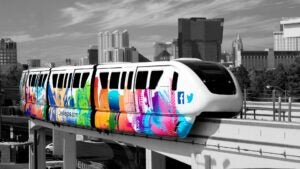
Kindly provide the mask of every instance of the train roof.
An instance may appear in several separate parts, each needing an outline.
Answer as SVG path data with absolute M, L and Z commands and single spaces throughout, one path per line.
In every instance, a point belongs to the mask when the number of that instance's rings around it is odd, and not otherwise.
M 49 68 L 45 68 L 47 67 L 43 68 L 33 68 L 26 70 L 22 71 L 24 72 L 28 72 L 29 70 L 29 72 L 42 71 L 48 71 L 51 69 Z
M 66 70 L 81 69 L 91 69 L 95 66 L 93 65 L 84 65 L 80 66 L 65 66 L 55 67 L 50 70 L 54 70 L 52 71 L 60 70 Z
M 191 61 L 207 63 L 212 63 L 217 64 L 216 62 L 204 61 L 197 58 L 180 58 L 169 61 L 164 61 L 146 62 L 137 62 L 133 63 L 129 62 L 119 62 L 105 63 L 96 65 L 97 69 L 102 68 L 110 68 L 125 67 L 129 67 L 134 66 L 132 67 L 139 66 L 162 66 L 179 65 L 183 64 L 182 61 L 186 61 L 190 62 Z M 54 71 L 65 70 L 84 69 L 92 69 L 95 65 L 83 65 L 81 66 L 65 66 L 55 67 L 50 70 Z M 29 69 L 30 73 L 32 71 L 46 71 L 51 69 L 49 68 L 36 68 L 34 69 Z

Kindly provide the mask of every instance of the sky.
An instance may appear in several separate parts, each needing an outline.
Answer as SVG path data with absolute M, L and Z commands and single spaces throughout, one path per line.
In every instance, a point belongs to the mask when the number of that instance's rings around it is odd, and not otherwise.
M 43 63 L 50 62 L 55 62 L 59 63 L 64 62 L 67 57 L 76 60 L 87 55 L 87 50 L 90 45 L 97 45 L 97 33 L 103 31 L 110 31 L 127 29 L 130 37 L 130 45 L 136 47 L 140 53 L 146 56 L 152 56 L 154 53 L 153 43 L 157 41 L 169 41 L 178 37 L 178 18 L 202 17 L 211 18 L 221 17 L 225 19 L 224 26 L 222 49 L 230 52 L 232 42 L 235 38 L 238 32 L 242 38 L 245 50 L 262 50 L 266 48 L 273 48 L 273 32 L 279 30 L 279 23 L 282 17 L 300 17 L 300 0 L 0 0 L 0 38 L 4 38 L 8 37 L 17 42 L 18 48 L 18 61 L 25 64 L 27 59 L 41 59 Z

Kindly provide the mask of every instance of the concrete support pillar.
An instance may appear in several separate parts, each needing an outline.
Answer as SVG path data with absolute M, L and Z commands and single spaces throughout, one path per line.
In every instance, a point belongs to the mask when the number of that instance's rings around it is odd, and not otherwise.
M 46 161 L 45 148 L 46 144 L 45 135 L 45 131 L 44 129 L 32 130 L 31 127 L 31 123 L 29 123 L 29 139 L 33 144 L 30 145 L 29 150 L 29 168 L 32 169 L 39 169 L 46 168 Z
M 64 139 L 63 157 L 64 165 L 63 163 L 63 168 L 66 169 L 75 169 L 77 166 L 76 142 L 76 135 L 71 133 L 65 133 Z
M 37 159 L 36 165 L 37 163 L 37 169 L 41 169 L 46 168 L 46 162 L 45 145 L 46 147 L 45 130 L 43 129 L 39 129 L 35 132 L 37 132 L 36 136 L 38 137 L 36 139 L 37 143 L 37 147 L 36 145 L 37 151 L 36 149 L 36 154 L 34 155 L 38 156 L 34 158 Z
M 29 120 L 28 126 L 29 132 L 28 131 L 29 135 L 29 142 L 33 143 L 33 144 L 30 144 L 29 149 L 29 164 L 28 168 L 30 169 L 34 169 L 34 135 L 34 130 L 30 129 L 32 128 L 32 124 Z
M 146 169 L 165 169 L 166 167 L 166 160 L 165 156 L 155 152 L 148 149 L 146 149 Z
M 203 155 L 195 153 L 192 153 L 191 156 L 191 169 L 203 169 L 204 166 L 204 169 L 211 169 L 212 164 L 211 161 L 211 156 L 209 155 Z
M 56 156 L 62 157 L 63 153 L 63 145 L 64 133 L 60 131 L 56 130 L 53 129 L 53 155 Z
M 197 156 L 197 154 L 193 153 L 191 155 L 191 169 L 198 169 L 201 167 L 198 167 Z

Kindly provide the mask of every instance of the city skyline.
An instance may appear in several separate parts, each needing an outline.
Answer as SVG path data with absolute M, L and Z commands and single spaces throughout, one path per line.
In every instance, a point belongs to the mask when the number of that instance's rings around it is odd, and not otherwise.
M 294 0 L 273 0 L 239 1 L 235 0 L 211 1 L 206 0 L 202 1 L 190 0 L 185 1 L 173 0 L 158 1 L 122 0 L 103 1 L 89 0 L 80 1 L 68 0 L 62 1 L 30 0 L 26 1 L 8 0 L 2 0 L 0 7 L 0 37 L 3 38 L 9 37 L 18 43 L 18 61 L 25 64 L 27 59 L 34 59 L 38 58 L 44 61 L 49 62 L 55 61 L 64 62 L 67 57 L 76 60 L 87 55 L 87 50 L 89 45 L 97 44 L 97 33 L 103 31 L 110 31 L 127 29 L 130 34 L 131 45 L 136 47 L 143 55 L 148 56 L 154 55 L 153 43 L 157 41 L 169 41 L 178 36 L 178 18 L 199 17 L 213 18 L 218 17 L 225 18 L 224 25 L 224 33 L 222 46 L 222 50 L 226 50 L 230 53 L 232 41 L 235 39 L 237 32 L 243 38 L 244 48 L 248 50 L 260 50 L 273 47 L 273 32 L 279 29 L 279 23 L 282 17 L 297 17 L 300 1 Z

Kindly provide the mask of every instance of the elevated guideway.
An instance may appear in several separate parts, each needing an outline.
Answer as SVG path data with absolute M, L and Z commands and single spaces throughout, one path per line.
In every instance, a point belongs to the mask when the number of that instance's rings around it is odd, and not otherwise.
M 31 119 L 29 125 L 31 131 L 43 131 L 43 128 L 50 128 L 65 133 L 64 146 L 63 151 L 66 156 L 76 158 L 74 155 L 74 135 L 78 134 L 115 141 L 146 148 L 147 168 L 164 168 L 164 155 L 190 165 L 193 169 L 200 168 L 256 168 L 298 168 L 300 164 L 300 124 L 295 123 L 266 121 L 261 121 L 237 119 L 201 119 L 196 122 L 188 138 L 183 139 L 171 138 L 150 137 L 139 135 L 131 135 L 120 133 L 101 133 L 95 130 L 74 127 L 61 125 L 60 126 L 40 120 Z M 42 151 L 43 145 L 38 146 Z M 65 163 L 65 168 L 68 168 L 69 165 Z

